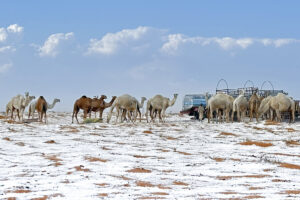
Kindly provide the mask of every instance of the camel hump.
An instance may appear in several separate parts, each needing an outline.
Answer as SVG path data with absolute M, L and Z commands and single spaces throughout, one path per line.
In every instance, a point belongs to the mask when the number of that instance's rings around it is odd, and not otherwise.
M 83 95 L 82 98 L 87 98 L 87 96 Z

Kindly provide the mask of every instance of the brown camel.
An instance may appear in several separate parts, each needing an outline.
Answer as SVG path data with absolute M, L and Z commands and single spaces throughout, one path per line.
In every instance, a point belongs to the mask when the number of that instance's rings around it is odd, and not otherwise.
M 249 108 L 250 114 L 249 112 L 250 117 L 250 121 L 254 120 L 253 119 L 253 114 L 255 111 L 256 120 L 258 123 L 258 111 L 260 104 L 260 99 L 258 95 L 257 96 L 257 91 L 255 91 L 250 98 L 249 103 Z
M 41 123 L 43 119 L 43 115 L 45 115 L 45 123 L 47 123 L 47 114 L 46 116 L 47 108 L 47 103 L 43 96 L 40 96 L 38 100 L 37 101 L 35 108 L 37 110 L 39 118 L 39 120 Z
M 77 121 L 77 123 L 79 123 L 77 117 L 77 115 L 81 108 L 84 112 L 84 119 L 85 119 L 87 115 L 91 110 L 92 99 L 88 97 L 84 96 L 82 96 L 82 97 L 76 100 L 74 104 L 72 119 L 72 124 L 73 122 L 74 115 Z
M 105 95 L 101 95 L 101 97 L 99 99 L 95 97 L 95 98 L 92 99 L 91 108 L 89 115 L 89 118 L 91 118 L 91 113 L 93 112 L 97 113 L 96 112 L 100 111 L 100 109 L 104 103 L 104 99 L 108 99 L 107 98 Z
M 100 111 L 99 109 L 100 114 L 100 116 L 99 114 L 100 119 L 104 119 L 102 117 L 104 109 L 108 108 L 108 107 L 112 106 L 113 103 L 117 97 L 115 96 L 114 95 L 109 103 L 108 103 L 104 101 L 103 102 L 103 103 L 100 107 Z

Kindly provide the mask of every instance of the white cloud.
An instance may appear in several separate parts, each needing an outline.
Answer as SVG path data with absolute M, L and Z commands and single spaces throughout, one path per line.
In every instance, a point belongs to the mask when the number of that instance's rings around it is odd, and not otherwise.
M 23 29 L 23 27 L 18 25 L 19 24 L 13 24 L 9 26 L 8 25 L 7 30 L 8 32 L 17 33 L 23 32 L 24 27 Z
M 42 56 L 46 56 L 55 57 L 59 52 L 59 46 L 60 46 L 62 42 L 69 40 L 74 37 L 74 33 L 72 32 L 68 33 L 65 34 L 63 33 L 58 33 L 50 35 L 44 43 L 44 45 L 39 48 L 39 55 Z
M 229 50 L 235 48 L 240 48 L 245 49 L 252 45 L 256 43 L 261 44 L 265 46 L 269 46 L 271 45 L 277 47 L 281 47 L 281 46 L 293 43 L 300 43 L 300 40 L 285 38 L 275 39 L 263 38 L 265 39 L 249 38 L 243 38 L 221 37 L 187 37 L 181 34 L 171 34 L 166 38 L 168 38 L 166 42 L 162 45 L 161 50 L 163 52 L 169 54 L 174 54 L 178 50 L 181 45 L 186 44 L 193 44 L 203 46 L 211 44 L 217 44 L 221 49 L 225 50 Z
M 7 38 L 7 33 L 5 29 L 6 28 L 0 28 L 0 42 L 4 42 Z
M 12 63 L 8 63 L 6 64 L 0 65 L 0 73 L 4 73 L 5 72 L 10 68 L 12 67 Z
M 143 27 L 141 26 L 135 29 L 125 29 L 116 33 L 108 33 L 99 40 L 97 39 L 91 39 L 90 42 L 88 49 L 88 54 L 90 54 L 94 53 L 107 55 L 114 54 L 121 46 L 128 45 L 129 42 L 136 41 L 140 39 L 149 31 L 149 27 Z
M 2 46 L 4 47 L 0 47 L 0 53 L 2 53 L 8 51 L 14 52 L 16 49 L 11 46 Z

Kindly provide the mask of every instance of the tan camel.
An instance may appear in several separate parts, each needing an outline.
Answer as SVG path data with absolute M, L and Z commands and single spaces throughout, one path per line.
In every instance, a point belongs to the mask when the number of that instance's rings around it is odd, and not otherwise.
M 286 95 L 282 93 L 279 93 L 275 96 L 270 98 L 268 102 L 262 107 L 260 107 L 259 112 L 259 116 L 260 116 L 265 113 L 270 109 L 276 110 L 275 111 L 278 122 L 279 121 L 280 123 L 281 119 L 281 112 L 290 112 L 290 122 L 294 122 L 295 120 L 295 102 L 291 98 Z M 272 118 L 272 113 L 271 116 Z
M 171 100 L 168 98 L 164 97 L 161 95 L 157 95 L 152 98 L 148 100 L 147 105 L 146 115 L 147 121 L 148 123 L 148 113 L 150 110 L 150 116 L 153 123 L 155 119 L 154 114 L 156 111 L 159 115 L 159 121 L 164 123 L 166 115 L 165 113 L 167 108 L 173 106 L 175 103 L 178 96 L 178 94 L 174 94 L 174 96 L 172 100 Z
M 74 104 L 72 119 L 72 123 L 73 123 L 74 115 L 77 122 L 78 124 L 79 122 L 77 116 L 77 115 L 81 108 L 84 112 L 84 118 L 85 120 L 87 115 L 91 110 L 92 99 L 88 97 L 84 96 L 82 96 L 82 97 L 76 100 Z
M 244 95 L 244 91 L 242 91 L 240 95 L 235 99 L 233 103 L 232 120 L 233 122 L 233 118 L 236 111 L 237 113 L 237 117 L 239 122 L 242 121 L 244 121 L 244 118 L 249 105 L 247 100 L 245 96 Z
M 116 123 L 118 120 L 120 111 L 126 110 L 128 112 L 132 112 L 134 116 L 134 120 L 131 121 L 135 121 L 136 120 L 138 105 L 138 101 L 133 97 L 127 94 L 124 94 L 124 95 L 117 97 L 112 106 L 111 107 L 110 111 L 107 118 L 107 123 L 109 123 L 112 116 L 112 111 L 113 113 L 114 108 L 116 108 L 117 114 L 116 119 Z M 122 120 L 123 111 L 121 114 L 121 123 L 123 119 Z
M 250 120 L 252 123 L 253 117 L 253 113 L 255 113 L 256 120 L 258 123 L 258 111 L 260 104 L 260 98 L 257 94 L 257 91 L 255 91 L 252 95 L 249 100 L 249 110 Z
M 93 112 L 97 113 L 95 112 L 100 112 L 100 108 L 102 107 L 104 103 L 104 99 L 108 99 L 107 98 L 105 95 L 101 95 L 101 97 L 99 99 L 96 97 L 93 98 L 91 102 L 91 108 L 89 114 L 89 118 L 91 118 L 91 113 Z M 101 117 L 99 114 L 99 118 Z
M 219 111 L 222 110 L 225 115 L 226 119 L 226 122 L 229 122 L 230 118 L 230 111 L 232 110 L 233 106 L 234 98 L 231 96 L 226 94 L 220 93 L 216 94 L 208 99 L 208 94 L 206 94 L 207 109 L 207 113 L 208 123 L 210 123 L 210 119 L 213 118 L 213 114 L 215 110 L 216 115 L 216 119 L 218 118 L 218 114 L 220 118 L 221 117 Z M 217 120 L 216 120 L 217 122 L 219 121 Z
M 137 102 L 139 101 L 135 98 L 134 98 L 137 103 L 138 109 L 137 107 L 137 112 L 140 118 L 140 122 L 141 122 L 142 114 L 141 116 L 141 111 L 140 111 L 143 107 L 144 103 L 147 99 L 144 97 L 142 97 L 141 100 L 141 102 Z M 129 115 L 127 116 L 129 120 L 132 120 L 132 114 L 134 113 L 130 112 L 127 113 L 127 110 L 124 109 L 122 112 L 122 118 L 124 119 L 126 117 L 126 113 Z
M 35 110 L 37 110 L 39 118 L 39 120 L 41 123 L 43 119 L 43 115 L 45 115 L 45 123 L 47 123 L 47 116 L 46 114 L 48 105 L 47 107 L 47 103 L 43 96 L 40 96 L 36 103 Z

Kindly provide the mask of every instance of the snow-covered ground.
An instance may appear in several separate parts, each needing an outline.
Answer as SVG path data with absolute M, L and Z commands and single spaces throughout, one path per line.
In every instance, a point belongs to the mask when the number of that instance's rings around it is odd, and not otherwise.
M 285 123 L 270 125 L 266 122 L 209 124 L 204 122 L 190 120 L 188 116 L 180 116 L 176 114 L 169 116 L 166 123 L 148 123 L 144 122 L 115 124 L 113 118 L 111 123 L 71 124 L 71 113 L 58 113 L 50 112 L 48 125 L 35 122 L 27 124 L 11 123 L 5 119 L 0 119 L 0 199 L 85 199 L 184 199 L 252 199 L 256 198 L 277 199 L 300 199 L 300 123 L 290 124 Z

